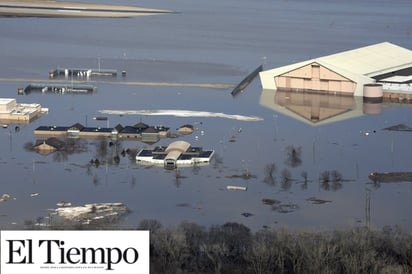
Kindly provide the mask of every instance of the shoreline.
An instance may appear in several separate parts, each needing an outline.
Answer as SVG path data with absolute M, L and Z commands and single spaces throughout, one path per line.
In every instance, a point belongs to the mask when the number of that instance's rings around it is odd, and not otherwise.
M 0 4 L 0 16 L 13 17 L 74 17 L 98 17 L 119 18 L 163 14 L 173 13 L 172 11 L 157 9 L 153 9 L 134 6 L 99 4 L 82 3 L 72 2 L 59 2 L 48 0 L 34 1 L 23 0 L 19 1 L 5 1 Z

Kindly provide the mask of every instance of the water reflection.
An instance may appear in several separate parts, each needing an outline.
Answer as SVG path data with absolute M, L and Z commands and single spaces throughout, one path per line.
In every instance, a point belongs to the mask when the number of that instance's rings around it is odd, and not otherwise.
M 382 103 L 373 103 L 363 102 L 363 98 L 359 97 L 345 96 L 327 94 L 313 93 L 304 93 L 288 91 L 262 90 L 260 98 L 260 104 L 264 106 L 303 122 L 315 126 L 326 124 L 352 118 L 359 117 L 365 114 L 378 114 L 382 112 Z

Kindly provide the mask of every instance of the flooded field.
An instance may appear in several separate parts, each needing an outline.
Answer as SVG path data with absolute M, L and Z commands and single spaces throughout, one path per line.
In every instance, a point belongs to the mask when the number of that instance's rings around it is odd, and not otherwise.
M 50 112 L 29 124 L 9 124 L 0 128 L 0 224 L 2 228 L 20 227 L 30 222 L 47 223 L 50 212 L 66 202 L 76 206 L 93 203 L 122 203 L 131 211 L 117 225 L 121 227 L 135 227 L 143 219 L 158 219 L 161 223 L 175 225 L 187 220 L 207 226 L 231 221 L 242 223 L 255 230 L 265 227 L 319 230 L 367 225 L 380 228 L 390 224 L 412 229 L 411 201 L 412 183 L 408 180 L 371 180 L 368 176 L 373 172 L 412 172 L 410 148 L 412 132 L 384 129 L 401 124 L 411 128 L 412 105 L 396 103 L 365 105 L 360 97 L 335 104 L 337 115 L 314 124 L 305 119 L 305 114 L 284 103 L 280 94 L 262 90 L 258 77 L 241 93 L 234 97 L 230 94 L 234 86 L 261 63 L 266 69 L 384 41 L 411 49 L 412 21 L 408 11 L 409 1 L 313 1 L 309 4 L 304 1 L 209 1 L 195 4 L 190 1 L 180 0 L 172 3 L 161 1 L 142 1 L 138 5 L 154 8 L 174 10 L 177 14 L 118 19 L 0 18 L 0 97 L 13 98 L 25 103 L 39 103 Z M 109 127 L 134 125 L 140 122 L 170 127 L 176 138 L 163 138 L 153 145 L 134 140 L 80 139 L 71 142 L 77 149 L 42 155 L 30 149 L 36 140 L 33 130 L 40 126 L 69 126 L 77 123 L 91 127 Z M 210 165 L 188 167 L 171 170 L 136 163 L 132 153 L 140 149 L 166 145 L 176 140 L 184 140 L 195 146 L 216 150 Z M 97 92 L 85 95 L 32 93 L 18 96 L 16 91 L 34 82 L 48 82 L 48 72 L 60 67 L 95 68 L 126 70 L 128 75 L 108 78 L 101 77 L 86 79 L 74 77 L 58 78 L 69 86 L 80 83 L 95 85 Z M 177 135 L 177 128 L 186 124 L 194 125 L 195 131 L 188 135 Z M 100 121 L 92 118 L 105 115 L 108 120 Z M 117 1 L 121 4 L 129 4 L 133 1 Z M 310 107 L 313 98 L 305 98 Z M 335 96 L 324 100 L 333 101 Z

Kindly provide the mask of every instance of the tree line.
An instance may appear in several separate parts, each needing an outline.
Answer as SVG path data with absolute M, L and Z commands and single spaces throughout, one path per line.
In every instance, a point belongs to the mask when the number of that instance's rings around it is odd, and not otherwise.
M 412 234 L 397 227 L 386 227 L 381 230 L 371 230 L 365 227 L 359 227 L 351 229 L 326 232 L 275 230 L 264 228 L 259 231 L 252 233 L 248 227 L 238 223 L 227 223 L 206 228 L 195 223 L 184 222 L 177 226 L 164 228 L 158 220 L 143 220 L 138 228 L 150 231 L 151 273 L 254 273 L 258 274 L 271 273 L 412 273 Z

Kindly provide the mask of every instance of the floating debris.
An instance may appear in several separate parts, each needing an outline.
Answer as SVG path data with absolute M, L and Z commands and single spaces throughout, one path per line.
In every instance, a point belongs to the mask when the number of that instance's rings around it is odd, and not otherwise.
M 280 204 L 281 202 L 277 200 L 273 199 L 263 198 L 262 201 L 265 205 L 269 205 Z
M 254 214 L 246 212 L 245 212 L 241 214 L 242 216 L 247 217 L 254 216 Z
M 313 204 L 321 204 L 330 203 L 333 201 L 327 200 L 319 199 L 315 197 L 311 197 L 307 199 L 305 199 Z
M 237 190 L 246 191 L 247 189 L 247 187 L 239 186 L 229 185 L 225 187 L 227 188 L 225 189 L 230 190 Z
M 82 206 L 77 206 L 61 207 L 54 210 L 54 213 L 58 216 L 70 221 L 74 221 L 83 224 L 92 224 L 104 222 L 104 223 L 111 222 L 117 220 L 121 217 L 129 212 L 126 206 L 122 203 L 94 203 L 90 204 L 86 204 Z
M 8 194 L 2 194 L 0 197 L 0 202 L 4 202 L 10 199 L 11 196 Z
M 248 180 L 252 178 L 257 178 L 257 176 L 249 173 L 244 173 L 240 175 L 238 174 L 234 174 L 229 176 L 225 176 L 226 178 L 233 179 L 239 178 L 241 179 Z
M 33 197 L 39 196 L 39 193 L 31 193 L 30 196 Z
M 178 207 L 190 207 L 190 204 L 188 203 L 179 203 L 175 205 Z
M 272 210 L 277 212 L 280 213 L 291 213 L 299 209 L 300 208 L 297 204 L 293 204 L 289 203 L 287 204 L 276 204 L 272 205 Z

